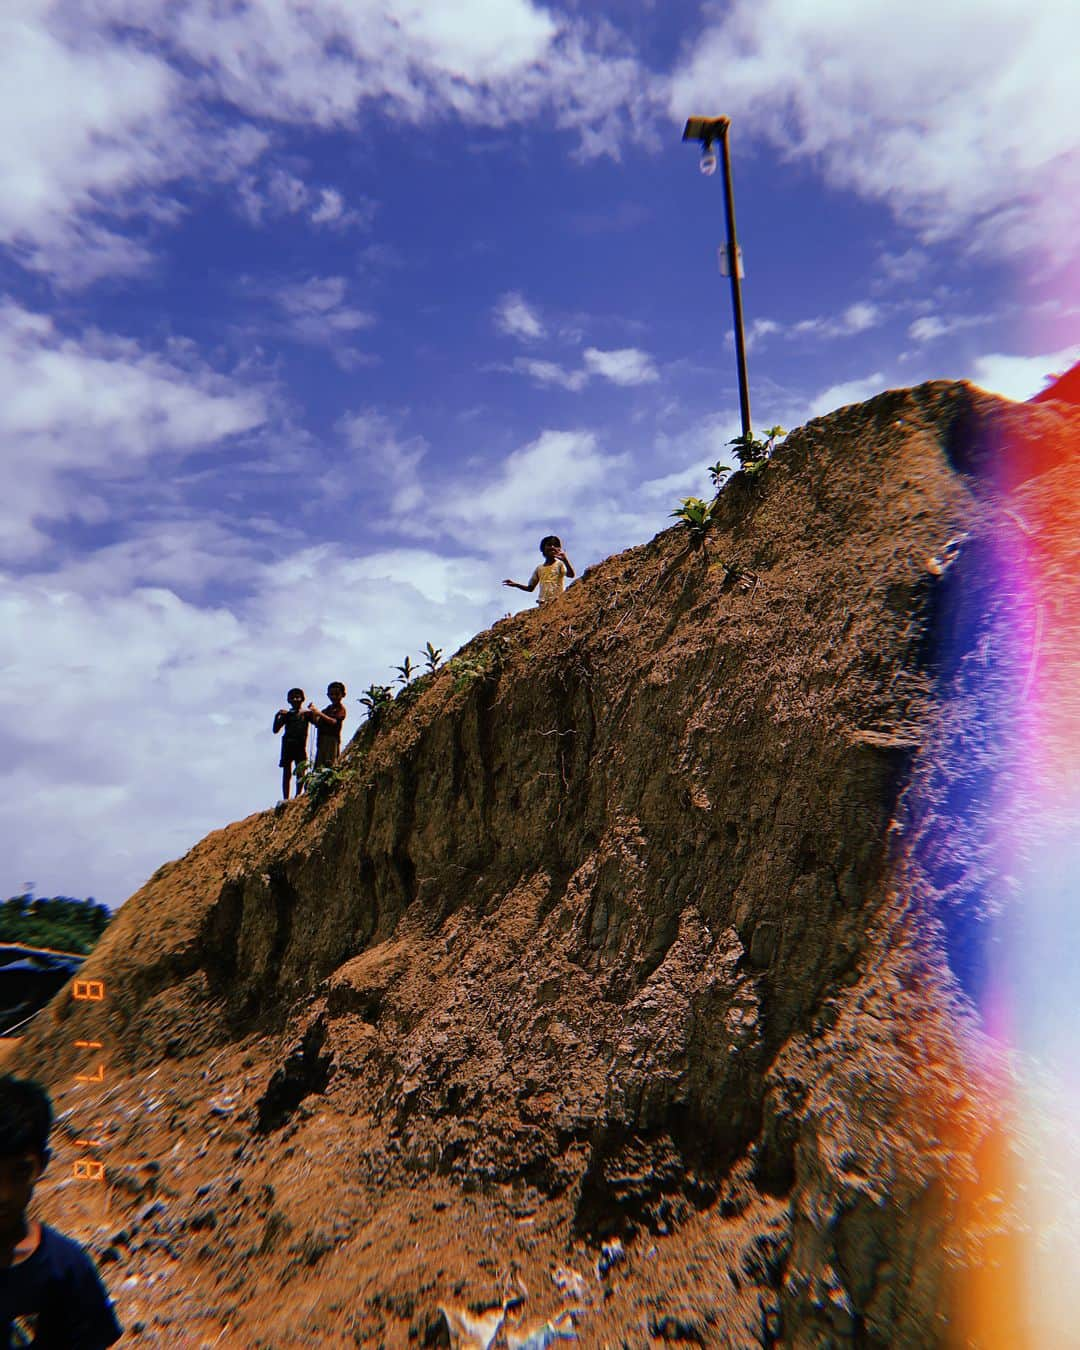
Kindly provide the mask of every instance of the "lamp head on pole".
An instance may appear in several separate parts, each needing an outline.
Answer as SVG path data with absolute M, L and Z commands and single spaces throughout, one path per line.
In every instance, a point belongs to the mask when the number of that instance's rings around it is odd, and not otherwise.
M 710 144 L 720 139 L 727 131 L 730 125 L 730 119 L 726 117 L 713 118 L 697 117 L 690 117 L 686 123 L 682 137 L 683 141 L 698 141 L 706 144 Z
M 715 118 L 691 117 L 686 124 L 683 135 L 683 141 L 698 141 L 701 145 L 701 158 L 699 167 L 702 175 L 709 176 L 715 173 L 718 161 L 715 144 L 726 134 L 730 123 L 727 117 Z

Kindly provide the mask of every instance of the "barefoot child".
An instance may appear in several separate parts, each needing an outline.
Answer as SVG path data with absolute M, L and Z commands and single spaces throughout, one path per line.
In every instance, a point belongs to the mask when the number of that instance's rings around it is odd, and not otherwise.
M 302 780 L 307 767 L 307 746 L 308 730 L 311 720 L 310 711 L 300 709 L 304 699 L 304 690 L 297 688 L 289 689 L 287 696 L 288 708 L 278 710 L 274 717 L 273 733 L 283 732 L 279 764 L 282 769 L 282 796 L 285 801 L 289 799 L 291 782 L 295 771 L 298 794 L 302 787 Z
M 543 605 L 557 599 L 563 593 L 565 578 L 575 578 L 575 571 L 562 547 L 561 540 L 556 536 L 547 536 L 540 541 L 540 547 L 544 560 L 534 571 L 528 583 L 524 584 L 508 579 L 504 580 L 503 585 L 531 592 L 539 586 L 538 604 Z
M 93 1261 L 79 1243 L 26 1216 L 32 1193 L 50 1158 L 48 1139 L 52 1124 L 52 1105 L 48 1094 L 37 1082 L 6 1075 L 0 1078 L 0 1346 L 76 1347 L 80 1350 L 105 1350 L 123 1334 Z
M 346 688 L 342 682 L 334 681 L 327 686 L 327 694 L 331 703 L 320 712 L 309 702 L 307 714 L 316 726 L 317 742 L 315 768 L 333 765 L 340 752 L 342 725 L 347 715 L 344 703 Z

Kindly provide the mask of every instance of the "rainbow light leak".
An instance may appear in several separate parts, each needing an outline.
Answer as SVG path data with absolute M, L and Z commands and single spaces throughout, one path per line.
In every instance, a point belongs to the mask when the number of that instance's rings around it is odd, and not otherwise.
M 1007 434 L 999 447 L 995 477 L 1002 502 L 991 548 L 990 594 L 996 593 L 1003 617 L 984 616 L 993 636 L 978 655 L 986 697 L 976 698 L 977 710 L 1001 721 L 995 740 L 1006 749 L 998 755 L 990 785 L 960 808 L 972 833 L 986 848 L 981 889 L 995 912 L 991 919 L 971 919 L 982 967 L 969 988 L 987 1036 L 1002 1051 L 1000 1064 L 985 1040 L 975 1037 L 964 1052 L 972 1076 L 997 1085 L 997 1113 L 991 1133 L 977 1148 L 975 1177 L 959 1206 L 954 1247 L 966 1256 L 954 1285 L 948 1344 L 1006 1350 L 1080 1346 L 1080 632 L 1076 580 L 1080 575 L 1080 426 L 1060 431 L 1051 443 Z M 953 1144 L 971 1146 L 971 1122 L 957 1120 Z M 987 609 L 986 576 L 969 578 Z

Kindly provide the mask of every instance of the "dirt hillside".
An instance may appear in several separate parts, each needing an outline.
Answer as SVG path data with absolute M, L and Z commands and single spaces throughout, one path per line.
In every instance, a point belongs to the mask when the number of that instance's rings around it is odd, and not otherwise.
M 977 1010 L 988 935 L 1003 903 L 990 842 L 1002 825 L 985 784 L 1011 758 L 1032 643 L 1029 618 L 1002 567 L 1045 546 L 1062 492 L 1080 476 L 1080 409 L 1005 404 L 965 385 L 937 383 L 880 396 L 801 427 L 755 480 L 733 477 L 705 552 L 688 551 L 681 526 L 589 570 L 554 607 L 500 621 L 348 747 L 349 781 L 316 810 L 303 799 L 219 830 L 157 873 L 124 907 L 81 974 L 105 983 L 100 1004 L 59 995 L 19 1050 L 17 1066 L 48 1081 L 63 1115 L 42 1197 L 44 1217 L 91 1238 L 133 1345 L 244 1347 L 444 1345 L 508 1300 L 504 1344 L 550 1345 L 573 1317 L 583 1346 L 865 1347 L 1024 1343 L 1015 1313 L 1014 1232 L 1000 1106 L 1009 1063 L 985 1037 Z M 109 1190 L 70 1175 L 91 1113 Z M 80 1038 L 103 1041 L 104 1082 L 80 1085 Z M 1055 573 L 1055 603 L 1077 610 L 1075 556 Z M 1042 654 L 1064 681 L 1078 653 L 1051 645 Z

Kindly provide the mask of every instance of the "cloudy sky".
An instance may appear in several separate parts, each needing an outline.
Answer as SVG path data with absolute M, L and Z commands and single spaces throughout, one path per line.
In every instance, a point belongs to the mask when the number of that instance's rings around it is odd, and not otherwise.
M 791 425 L 889 386 L 956 376 L 1023 398 L 1079 355 L 1080 94 L 1065 53 L 1080 48 L 1080 10 L 1049 0 L 730 0 L 560 0 L 6 0 L 0 10 L 0 398 L 3 681 L 7 703 L 3 895 L 25 885 L 116 902 L 211 828 L 274 802 L 279 778 L 270 720 L 293 682 L 317 695 L 331 678 L 348 681 L 351 730 L 361 689 L 429 640 L 449 651 L 530 596 L 500 587 L 503 576 L 529 577 L 541 533 L 560 532 L 578 569 L 662 529 L 680 496 L 707 491 L 707 468 L 739 425 L 728 289 L 717 268 L 723 193 L 679 139 L 686 114 L 731 115 L 755 425 Z

